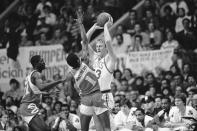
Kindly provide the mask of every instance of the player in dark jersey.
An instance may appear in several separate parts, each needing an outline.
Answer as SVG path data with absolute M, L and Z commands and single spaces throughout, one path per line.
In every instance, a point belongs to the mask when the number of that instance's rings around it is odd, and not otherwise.
M 80 57 L 75 54 L 71 53 L 67 56 L 66 60 L 68 65 L 70 69 L 70 71 L 74 78 L 76 84 L 79 89 L 81 98 L 80 112 L 81 126 L 82 131 L 88 131 L 89 129 L 89 124 L 93 114 L 95 113 L 97 116 L 99 120 L 104 131 L 111 131 L 110 126 L 109 114 L 108 109 L 105 105 L 105 101 L 102 98 L 102 94 L 100 91 L 100 87 L 97 76 L 96 75 L 90 64 L 89 60 L 87 39 L 86 35 L 85 30 L 82 23 L 82 16 L 79 11 L 77 13 L 78 18 L 77 21 L 78 23 L 80 28 L 82 40 L 82 53 Z M 83 58 L 83 62 L 82 63 L 81 58 Z
M 61 80 L 50 83 L 44 83 L 41 76 L 42 71 L 45 69 L 45 63 L 43 59 L 40 55 L 36 55 L 32 57 L 30 61 L 33 67 L 33 71 L 26 77 L 25 84 L 25 89 L 23 97 L 21 103 L 20 108 L 20 112 L 23 119 L 28 125 L 29 127 L 29 131 L 48 131 L 55 130 L 55 128 L 57 126 L 53 126 L 54 128 L 52 129 L 49 128 L 42 119 L 38 116 L 39 110 L 39 108 L 38 108 L 41 103 L 41 99 L 43 92 L 49 90 L 54 87 L 60 83 L 64 82 L 66 80 Z

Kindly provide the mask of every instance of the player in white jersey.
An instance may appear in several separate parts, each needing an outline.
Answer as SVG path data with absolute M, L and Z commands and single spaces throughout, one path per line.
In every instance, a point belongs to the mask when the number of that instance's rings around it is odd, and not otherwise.
M 97 40 L 96 45 L 96 52 L 92 49 L 91 45 L 89 45 L 89 49 L 91 53 L 92 59 L 91 57 L 91 62 L 96 73 L 99 81 L 100 87 L 100 89 L 103 95 L 102 97 L 105 101 L 106 105 L 110 111 L 114 106 L 114 101 L 110 86 L 113 79 L 113 72 L 115 68 L 116 60 L 117 60 L 116 56 L 113 51 L 111 44 L 111 37 L 109 32 L 109 28 L 112 24 L 113 21 L 111 17 L 110 17 L 108 22 L 104 25 L 104 40 L 101 39 Z M 101 27 L 98 27 L 95 23 L 92 28 L 87 32 L 87 37 L 90 39 L 91 36 L 96 29 L 101 29 Z M 98 131 L 102 131 L 100 124 L 97 117 L 96 118 L 94 114 L 94 120 L 96 124 L 96 130 Z
M 85 30 L 82 23 L 82 14 L 79 13 L 81 12 L 77 12 L 78 19 L 77 20 L 78 23 L 80 28 L 82 40 L 82 53 L 80 57 L 75 54 L 71 53 L 67 56 L 66 60 L 69 67 L 70 71 L 74 78 L 76 84 L 79 89 L 81 98 L 80 112 L 81 126 L 82 131 L 88 131 L 89 129 L 89 124 L 93 114 L 96 114 L 99 119 L 99 123 L 101 123 L 101 126 L 102 130 L 106 131 L 110 131 L 110 122 L 108 114 L 108 110 L 106 106 L 105 105 L 105 100 L 104 102 L 102 98 L 102 94 L 100 91 L 100 87 L 97 76 L 96 75 L 89 62 L 89 56 L 88 43 L 86 35 Z M 83 58 L 84 62 L 81 61 L 81 58 Z
M 111 44 L 112 41 L 111 38 L 109 31 L 109 27 L 111 26 L 113 21 L 111 17 L 110 17 L 108 22 L 104 25 L 104 40 L 101 39 L 97 40 L 96 45 L 96 50 L 95 52 L 92 48 L 92 45 L 89 45 L 90 55 L 91 57 L 92 55 L 91 62 L 92 64 L 99 81 L 100 87 L 101 92 L 103 93 L 103 97 L 107 102 L 108 105 L 107 105 L 109 109 L 112 109 L 114 107 L 114 103 L 113 96 L 111 92 L 111 88 L 110 85 L 113 79 L 113 71 L 114 71 L 117 58 L 114 52 L 113 51 Z M 95 24 L 87 33 L 87 37 L 90 39 L 91 36 L 95 30 L 96 29 L 100 28 Z

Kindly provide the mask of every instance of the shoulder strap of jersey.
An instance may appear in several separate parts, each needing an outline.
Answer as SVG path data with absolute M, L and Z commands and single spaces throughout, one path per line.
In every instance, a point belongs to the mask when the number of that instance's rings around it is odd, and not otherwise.
M 32 74 L 38 71 L 34 70 L 29 74 L 29 75 L 27 79 L 28 79 L 28 82 L 29 86 L 34 93 L 37 94 L 41 94 L 42 93 L 35 84 L 32 83 L 31 78 Z

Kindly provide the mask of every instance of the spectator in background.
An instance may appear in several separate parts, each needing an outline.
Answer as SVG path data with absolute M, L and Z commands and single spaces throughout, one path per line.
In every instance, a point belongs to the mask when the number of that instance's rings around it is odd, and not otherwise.
M 144 78 L 140 76 L 138 76 L 137 78 L 136 76 L 134 83 L 133 82 L 133 86 L 137 91 L 138 89 L 139 94 L 145 94 L 146 90 L 144 86 Z
M 58 24 L 57 22 L 57 24 L 61 29 L 63 31 L 67 29 L 67 25 L 69 21 L 69 18 L 72 12 L 72 10 L 68 10 L 67 8 L 63 7 L 60 9 L 60 14 L 58 18 L 57 19 Z
M 116 37 L 113 38 L 112 43 L 113 48 L 114 52 L 121 54 L 121 53 L 125 53 L 127 49 L 128 46 L 131 45 L 131 38 L 129 34 L 125 33 L 123 26 L 124 25 L 118 25 L 117 28 L 116 33 Z
M 148 27 L 147 34 L 148 34 L 150 39 L 150 43 L 154 50 L 155 49 L 159 49 L 162 43 L 161 44 L 162 40 L 162 36 L 163 38 L 161 31 L 160 31 L 157 29 L 156 28 L 154 23 L 153 22 L 149 22 L 151 23 L 148 23 Z
M 152 87 L 156 89 L 156 93 L 160 91 L 159 86 L 160 88 L 160 84 L 157 82 L 155 77 L 153 73 L 148 73 L 146 76 L 146 85 L 145 86 L 146 90 L 148 90 Z
M 129 100 L 125 99 L 127 100 L 122 101 L 120 105 L 121 109 L 115 116 L 114 119 L 115 126 L 115 130 L 128 129 L 132 129 L 132 125 L 134 124 L 133 121 L 134 118 L 135 120 L 134 112 L 136 108 L 131 108 L 132 106 Z
M 7 129 L 7 125 L 9 121 L 9 114 L 7 110 L 3 110 L 0 116 L 0 130 L 6 130 Z
M 163 78 L 161 81 L 161 85 L 160 89 L 163 90 L 165 88 L 169 88 L 170 86 L 170 81 L 167 79 Z
M 85 16 L 84 17 L 84 27 L 85 25 L 86 29 L 89 29 L 92 25 L 92 23 L 93 25 L 95 21 L 98 14 L 98 13 L 95 9 L 93 5 L 88 5 Z
M 154 110 L 156 115 L 161 109 L 162 111 L 162 98 L 160 96 L 156 96 L 154 102 L 155 100 L 155 105 Z
M 190 64 L 188 63 L 184 63 L 182 69 L 182 75 L 184 79 L 184 82 L 188 77 L 188 75 L 192 74 L 192 70 Z
M 129 92 L 127 92 L 128 96 L 127 100 L 128 99 L 129 99 L 132 105 L 132 107 L 137 107 L 135 108 L 140 107 L 140 103 L 139 92 L 136 90 L 132 90 Z
M 43 32 L 44 33 L 41 33 L 39 37 L 40 37 L 35 43 L 36 46 L 49 45 L 50 44 L 48 40 L 47 39 L 47 34 Z
M 149 45 L 150 44 L 150 40 L 148 34 L 147 33 L 142 31 L 142 28 L 140 23 L 136 23 L 134 28 L 135 32 L 134 36 L 133 37 L 134 39 L 135 35 L 141 35 L 142 37 L 142 45 Z
M 181 73 L 180 69 L 177 64 L 172 64 L 170 67 L 170 71 L 171 71 L 173 76 Z
M 33 42 L 29 39 L 27 33 L 26 35 L 26 30 L 24 30 L 24 31 L 21 35 L 21 41 L 20 46 L 33 46 Z
M 142 107 L 144 110 L 146 115 L 153 117 L 155 115 L 154 108 L 154 99 L 153 98 L 149 96 L 145 96 L 142 100 L 142 104 L 143 102 Z
M 61 130 L 68 131 L 66 130 L 72 131 L 76 131 L 81 129 L 80 120 L 79 116 L 78 116 L 74 114 L 70 113 L 70 106 L 68 104 L 64 104 L 63 106 L 64 108 L 61 113 L 61 115 L 57 117 L 55 121 L 57 121 L 57 119 L 60 119 L 59 130 Z
M 149 10 L 155 14 L 157 11 L 155 10 L 157 10 L 156 6 L 153 2 L 152 0 L 145 0 L 145 1 L 142 7 L 143 9 L 142 8 L 142 13 L 145 14 L 147 10 Z
M 24 28 L 22 32 L 26 32 L 25 33 L 27 36 L 29 40 L 33 41 L 34 39 L 33 32 L 36 27 L 37 22 L 38 18 L 36 17 L 38 17 L 34 12 L 34 10 L 33 5 L 29 4 L 25 7 L 25 13 L 23 17 L 22 15 L 22 20 L 24 24 L 24 25 L 23 29 Z
M 111 115 L 115 117 L 116 114 L 121 110 L 120 106 L 120 102 L 121 101 L 117 100 L 115 102 L 114 108 L 112 110 L 112 114 Z
M 179 12 L 178 14 L 179 10 L 178 12 L 179 9 L 177 8 L 183 8 L 185 10 L 186 16 L 188 14 L 189 10 L 189 9 L 186 2 L 184 1 L 186 0 L 173 0 L 175 1 L 171 3 L 170 6 L 172 9 L 173 13 L 177 15 L 178 16 Z
M 120 84 L 122 76 L 122 72 L 118 69 L 116 70 L 115 70 L 113 74 L 114 78 L 114 82 L 117 87 L 117 89 L 118 91 L 121 87 L 121 82 Z
M 191 30 L 190 26 L 191 22 L 190 19 L 186 18 L 185 18 L 182 20 L 183 28 L 178 34 L 177 32 L 177 39 L 180 44 L 183 48 L 183 49 L 188 50 L 192 50 L 196 49 L 197 45 L 196 47 L 196 38 L 193 31 Z
M 197 89 L 196 80 L 194 75 L 189 74 L 187 77 L 186 81 L 187 87 L 186 91 L 191 90 L 192 90 L 195 89 L 193 90 Z
M 113 95 L 114 96 L 117 90 L 117 87 L 115 83 L 113 82 L 111 82 L 110 88 L 111 86 L 111 91 Z
M 63 45 L 65 41 L 66 43 L 68 40 L 68 36 L 64 34 L 64 32 L 60 29 L 62 28 L 56 28 L 54 31 L 53 37 L 49 42 L 53 45 L 58 44 Z
M 164 15 L 161 19 L 162 22 L 161 23 L 162 27 L 164 31 L 168 28 L 171 30 L 174 30 L 175 22 L 175 16 L 172 12 L 172 8 L 168 5 L 164 7 Z
M 73 100 L 71 100 L 70 103 L 70 113 L 72 113 L 78 115 L 79 114 L 77 102 Z
M 185 120 L 181 118 L 184 116 L 188 116 L 192 117 L 196 119 L 197 117 L 197 112 L 194 108 L 190 106 L 186 106 L 186 98 L 184 94 L 178 94 L 180 95 L 176 95 L 175 98 L 175 106 L 171 108 L 169 114 L 170 122 L 179 123 L 184 121 Z
M 42 106 L 45 110 L 46 108 L 47 114 L 48 116 L 52 115 L 52 104 L 53 100 L 52 97 L 51 97 L 48 95 L 43 95 L 43 101 Z
M 18 108 L 17 105 L 18 107 L 20 103 L 18 103 L 14 102 L 13 97 L 12 96 L 8 96 L 5 101 L 5 108 L 6 110 L 10 110 L 14 113 L 17 113 Z
M 147 9 L 145 13 L 145 17 L 143 19 L 143 26 L 146 30 L 147 25 L 145 24 L 150 23 L 154 23 L 155 24 L 155 28 L 159 28 L 159 21 L 158 17 L 155 16 L 155 12 L 154 14 L 153 11 L 151 9 Z
M 57 23 L 56 19 L 56 15 L 55 14 L 51 12 L 51 7 L 46 5 L 43 7 L 44 16 L 43 14 L 43 16 L 41 15 L 38 17 L 44 19 L 44 22 L 49 25 L 51 25 L 51 26 L 56 24 Z M 38 21 L 37 25 L 40 25 L 40 21 Z
M 190 19 L 191 19 L 191 17 L 186 15 L 184 8 L 178 8 L 178 16 L 176 20 L 175 28 L 175 32 L 178 33 L 184 29 L 183 21 L 185 18 Z
M 192 100 L 194 95 L 196 91 L 195 90 L 197 89 L 187 89 L 187 96 L 188 96 L 186 100 L 186 105 L 192 106 Z
M 181 88 L 185 88 L 185 86 L 183 80 L 184 80 L 182 75 L 180 74 L 175 74 L 174 78 L 176 86 L 180 86 Z
M 52 6 L 51 2 L 50 2 L 46 0 L 39 0 L 41 1 L 37 4 L 35 12 L 39 14 L 40 16 L 44 16 L 45 14 L 44 10 L 44 6 L 47 5 L 47 6 L 52 7 Z
M 141 43 L 143 42 L 143 37 L 140 35 L 135 35 L 134 38 L 134 43 L 133 47 L 131 46 L 128 47 L 128 53 L 134 51 L 144 51 L 151 50 L 151 46 L 149 44 L 145 44 Z
M 161 45 L 161 49 L 174 49 L 174 50 L 179 48 L 179 44 L 177 40 L 174 39 L 174 32 L 173 32 L 169 30 L 170 31 L 166 31 L 167 40 Z
M 142 130 L 146 128 L 147 127 L 149 127 L 149 123 L 153 118 L 147 115 L 146 115 L 144 110 L 140 108 L 138 108 L 137 110 L 136 108 L 135 114 L 136 118 L 136 122 L 134 128 L 134 130 Z
M 131 35 L 132 37 L 135 33 L 135 29 L 134 31 L 135 24 L 138 22 L 137 18 L 137 14 L 136 10 L 130 10 L 129 13 L 129 17 L 128 24 L 126 24 L 127 33 Z
M 163 98 L 162 99 L 162 109 L 155 115 L 153 121 L 152 119 L 152 123 L 154 123 L 158 126 L 163 127 L 165 123 L 165 122 L 169 121 L 169 112 L 171 108 L 171 101 L 169 97 L 165 97 Z
M 56 114 L 57 114 L 61 112 L 62 102 L 58 101 L 56 101 L 53 106 L 53 112 L 51 113 Z
M 123 73 L 122 78 L 127 80 L 128 82 L 128 84 L 132 84 L 134 80 L 133 75 L 131 69 L 127 68 L 126 67 L 123 71 Z
M 117 90 L 120 91 L 125 91 L 123 92 L 128 91 L 128 89 L 129 85 L 127 80 L 125 79 L 121 79 L 120 84 L 121 82 L 121 87 Z
M 39 112 L 39 115 L 46 123 L 48 118 L 47 112 L 48 111 L 44 108 L 41 108 Z
M 7 97 L 12 97 L 14 101 L 14 103 L 19 104 L 20 101 L 22 97 L 22 90 L 21 90 L 19 81 L 18 81 L 15 79 L 11 79 L 9 85 L 10 83 L 10 90 L 9 90 L 6 92 L 5 93 L 3 97 L 3 99 L 5 99 L 6 101 Z

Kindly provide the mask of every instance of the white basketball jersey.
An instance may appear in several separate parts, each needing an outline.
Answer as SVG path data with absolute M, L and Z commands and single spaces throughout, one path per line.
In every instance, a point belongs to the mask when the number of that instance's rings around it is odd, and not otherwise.
M 94 57 L 93 66 L 94 69 L 98 79 L 100 85 L 100 89 L 101 91 L 110 90 L 111 88 L 110 86 L 113 79 L 113 73 L 111 73 L 107 67 L 106 61 L 105 60 L 107 56 L 107 54 L 105 57 L 101 59 L 100 57 Z M 107 61 L 110 62 L 112 61 Z

